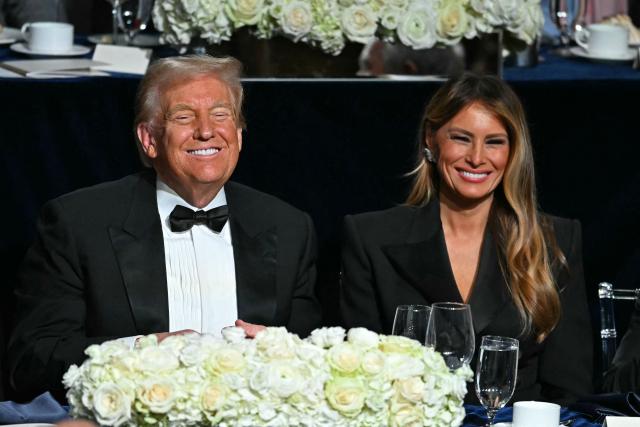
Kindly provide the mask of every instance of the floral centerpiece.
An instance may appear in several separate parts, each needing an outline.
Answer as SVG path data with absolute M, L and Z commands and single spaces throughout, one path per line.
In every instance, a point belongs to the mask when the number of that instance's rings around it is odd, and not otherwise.
M 347 41 L 365 43 L 375 37 L 391 42 L 399 42 L 417 49 L 431 48 L 436 45 L 451 45 L 459 43 L 463 38 L 471 39 L 483 34 L 504 30 L 506 36 L 530 45 L 540 33 L 544 19 L 539 0 L 157 0 L 153 12 L 154 23 L 165 43 L 180 45 L 187 45 L 194 39 L 200 38 L 209 43 L 217 44 L 230 39 L 236 30 L 246 27 L 258 38 L 266 39 L 279 35 L 320 48 L 325 52 L 336 55 L 342 51 Z
M 91 346 L 85 351 L 89 358 L 79 367 L 72 365 L 63 378 L 72 416 L 92 419 L 102 425 L 120 425 L 192 426 L 199 425 L 244 426 L 457 426 L 461 424 L 465 414 L 462 404 L 471 371 L 467 366 L 451 373 L 439 354 L 405 337 L 379 335 L 362 328 L 350 329 L 346 340 L 343 328 L 324 328 L 316 330 L 305 341 L 281 328 L 268 328 L 252 340 L 246 339 L 241 328 L 226 328 L 223 338 L 195 334 L 170 337 L 158 344 L 154 335 L 143 338 L 134 350 L 118 340 Z

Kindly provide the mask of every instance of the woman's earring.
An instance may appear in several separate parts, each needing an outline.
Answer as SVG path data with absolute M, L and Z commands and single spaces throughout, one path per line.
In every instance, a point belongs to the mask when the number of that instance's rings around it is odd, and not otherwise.
M 424 153 L 424 155 L 427 161 L 431 163 L 435 163 L 435 157 L 432 151 L 427 147 L 425 147 L 423 151 Z

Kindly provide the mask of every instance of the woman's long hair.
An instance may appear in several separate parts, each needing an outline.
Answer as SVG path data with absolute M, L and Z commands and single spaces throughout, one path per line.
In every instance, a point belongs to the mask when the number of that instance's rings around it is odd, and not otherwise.
M 489 225 L 497 238 L 501 266 L 510 287 L 510 291 L 523 323 L 523 333 L 534 331 L 538 341 L 542 341 L 554 328 L 560 318 L 560 301 L 552 271 L 552 259 L 566 266 L 566 259 L 557 246 L 551 224 L 539 215 L 536 194 L 533 154 L 523 108 L 518 98 L 508 85 L 497 78 L 467 73 L 458 78 L 447 82 L 431 99 L 424 112 L 418 145 L 418 166 L 413 170 L 414 182 L 406 203 L 410 205 L 422 205 L 429 202 L 438 191 L 440 179 L 436 165 L 428 162 L 423 155 L 426 139 L 431 137 L 464 108 L 476 101 L 493 113 L 506 129 L 510 146 L 508 162 L 501 185 L 496 188 L 490 215 Z

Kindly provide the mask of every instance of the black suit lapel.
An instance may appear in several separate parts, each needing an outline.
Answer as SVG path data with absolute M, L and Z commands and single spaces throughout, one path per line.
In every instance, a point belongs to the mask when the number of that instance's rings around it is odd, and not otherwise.
M 500 266 L 497 248 L 494 238 L 488 227 L 484 237 L 481 252 L 478 269 L 476 275 L 475 282 L 469 300 L 472 311 L 475 334 L 479 334 L 491 323 L 504 307 L 510 306 L 507 301 L 511 298 Z
M 141 334 L 169 331 L 168 302 L 163 236 L 156 199 L 155 173 L 142 174 L 134 193 L 129 214 L 122 226 L 113 226 L 109 228 L 112 244 L 119 264 L 137 331 Z
M 260 206 L 254 206 L 243 188 L 229 181 L 225 186 L 225 191 L 229 207 L 229 217 L 233 246 L 235 266 L 237 302 L 239 318 L 248 322 L 267 325 L 271 325 L 275 322 L 277 307 L 277 259 L 278 237 L 276 225 L 266 223 L 262 216 Z
M 440 219 L 439 206 L 437 199 L 417 210 L 412 223 L 404 230 L 399 232 L 404 234 L 403 239 L 405 243 L 383 247 L 383 251 L 400 276 L 420 292 L 429 303 L 441 301 L 461 301 L 461 297 L 457 289 L 450 266 Z

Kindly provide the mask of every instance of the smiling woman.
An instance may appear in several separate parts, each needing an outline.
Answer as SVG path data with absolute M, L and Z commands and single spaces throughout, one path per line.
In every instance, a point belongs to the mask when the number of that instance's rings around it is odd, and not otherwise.
M 565 403 L 591 390 L 591 337 L 582 270 L 580 226 L 577 222 L 548 216 L 537 210 L 532 150 L 522 104 L 508 85 L 498 78 L 467 74 L 448 82 L 432 97 L 423 115 L 413 187 L 405 205 L 383 211 L 346 217 L 343 251 L 342 312 L 346 327 L 364 326 L 377 331 L 390 332 L 396 306 L 406 304 L 429 304 L 445 301 L 465 302 L 471 305 L 477 344 L 483 335 L 507 336 L 520 340 L 520 362 L 515 400 L 544 400 Z M 579 358 L 568 365 L 560 355 L 570 351 Z M 471 393 L 467 397 L 471 403 L 475 398 Z

